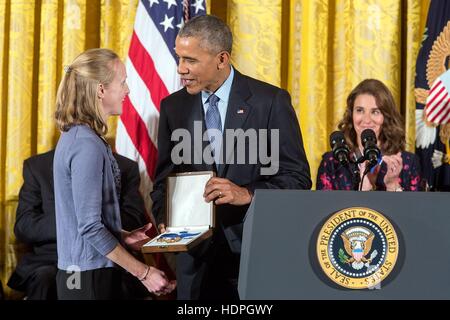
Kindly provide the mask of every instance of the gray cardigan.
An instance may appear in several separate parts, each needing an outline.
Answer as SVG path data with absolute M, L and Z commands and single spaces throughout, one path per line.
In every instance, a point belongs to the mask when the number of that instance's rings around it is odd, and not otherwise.
M 107 267 L 113 267 L 114 263 L 105 256 L 113 250 L 120 241 L 121 237 L 121 225 L 119 203 L 116 192 L 111 164 L 105 143 L 101 139 L 92 129 L 84 125 L 77 125 L 62 133 L 57 145 L 54 160 L 54 180 L 57 238 L 58 266 L 59 270 L 75 270 L 83 271 Z

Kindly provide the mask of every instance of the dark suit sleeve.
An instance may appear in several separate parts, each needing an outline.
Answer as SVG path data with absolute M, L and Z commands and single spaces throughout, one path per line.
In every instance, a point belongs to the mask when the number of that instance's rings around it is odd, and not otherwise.
M 123 229 L 130 231 L 143 226 L 148 220 L 145 211 L 144 202 L 139 190 L 140 180 L 138 164 L 130 160 L 127 164 L 122 166 L 121 171 L 122 184 L 120 205 L 122 225 Z
M 23 173 L 24 183 L 19 194 L 19 201 L 16 213 L 16 219 L 14 231 L 17 238 L 24 243 L 35 245 L 41 243 L 52 242 L 56 242 L 56 226 L 54 214 L 46 214 L 43 210 L 43 203 L 42 199 L 41 186 L 34 174 L 32 167 L 29 161 L 25 161 L 23 167 Z
M 166 178 L 174 169 L 174 165 L 171 159 L 172 142 L 171 141 L 171 132 L 167 115 L 167 100 L 162 100 L 161 104 L 158 134 L 158 159 L 155 176 L 155 182 L 151 196 L 153 203 L 153 214 L 157 224 L 166 223 L 165 218 L 165 208 Z
M 279 129 L 279 160 L 278 171 L 272 175 L 263 175 L 256 181 L 246 186 L 253 192 L 256 189 L 310 189 L 312 184 L 310 176 L 310 170 L 303 145 L 302 136 L 296 115 L 291 103 L 289 94 L 284 90 L 278 90 L 274 98 L 268 125 L 269 129 Z M 275 150 L 271 150 L 273 158 Z

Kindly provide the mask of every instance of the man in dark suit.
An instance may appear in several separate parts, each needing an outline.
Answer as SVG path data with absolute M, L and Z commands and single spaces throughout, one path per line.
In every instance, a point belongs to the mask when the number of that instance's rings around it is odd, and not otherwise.
M 16 290 L 25 292 L 28 300 L 39 300 L 56 299 L 56 285 L 57 259 L 55 209 L 53 182 L 53 166 L 54 150 L 45 153 L 36 155 L 25 160 L 23 166 L 23 173 L 24 183 L 20 191 L 14 231 L 17 239 L 31 247 L 32 251 L 24 256 L 20 261 L 8 282 L 8 286 Z M 137 163 L 125 157 L 114 154 L 121 171 L 121 192 L 120 205 L 123 230 L 131 230 L 141 227 L 148 222 L 143 201 L 138 189 L 140 182 L 139 172 Z
M 178 34 L 175 50 L 179 58 L 178 71 L 185 87 L 161 101 L 158 140 L 158 160 L 154 190 L 151 195 L 154 202 L 153 209 L 160 229 L 165 230 L 165 188 L 166 178 L 170 173 L 211 170 L 218 174 L 209 180 L 205 187 L 204 196 L 207 202 L 213 201 L 216 205 L 216 227 L 212 237 L 187 253 L 177 253 L 177 294 L 179 299 L 238 299 L 237 284 L 240 248 L 242 237 L 243 219 L 256 189 L 309 189 L 311 185 L 309 166 L 304 151 L 300 129 L 288 93 L 284 90 L 241 74 L 230 65 L 232 38 L 230 28 L 215 16 L 200 16 L 188 21 Z M 191 150 L 184 150 L 173 140 L 187 132 L 192 136 L 189 146 Z M 270 166 L 261 155 L 262 146 L 266 146 L 271 160 Z M 199 145 L 206 151 L 196 150 Z

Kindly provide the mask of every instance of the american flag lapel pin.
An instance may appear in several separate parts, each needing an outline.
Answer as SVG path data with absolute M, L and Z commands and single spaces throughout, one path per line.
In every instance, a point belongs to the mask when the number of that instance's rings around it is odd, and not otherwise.
M 240 108 L 239 110 L 238 108 L 237 114 L 244 114 L 244 109 Z

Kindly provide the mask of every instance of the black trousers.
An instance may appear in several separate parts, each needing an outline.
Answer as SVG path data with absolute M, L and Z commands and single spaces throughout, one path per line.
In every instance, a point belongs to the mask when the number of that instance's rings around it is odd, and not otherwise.
M 58 270 L 56 266 L 52 265 L 47 266 L 41 266 L 35 269 L 31 276 L 27 279 L 26 284 L 26 294 L 27 300 L 57 300 L 56 275 Z
M 177 300 L 195 300 L 238 301 L 239 297 L 237 289 L 237 284 L 239 269 L 239 256 L 232 253 L 224 236 L 216 233 L 213 237 L 203 242 L 186 253 L 178 253 L 176 259 L 177 287 Z
M 60 300 L 106 300 L 121 299 L 121 280 L 120 271 L 114 268 L 101 268 L 75 273 L 69 273 L 63 270 L 58 270 L 56 278 L 58 298 Z

